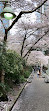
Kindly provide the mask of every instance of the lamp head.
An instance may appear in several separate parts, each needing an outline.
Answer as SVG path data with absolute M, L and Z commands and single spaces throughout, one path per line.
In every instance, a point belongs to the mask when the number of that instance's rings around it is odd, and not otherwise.
M 15 18 L 16 16 L 12 9 L 9 5 L 8 3 L 7 6 L 4 8 L 2 14 L 1 12 L 1 17 L 5 18 L 9 20 Z

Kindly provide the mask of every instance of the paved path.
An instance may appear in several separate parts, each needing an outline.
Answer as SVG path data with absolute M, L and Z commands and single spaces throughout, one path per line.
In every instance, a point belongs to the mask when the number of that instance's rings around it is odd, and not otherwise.
M 32 80 L 32 82 L 27 84 L 20 97 L 16 103 L 12 111 L 49 111 L 49 84 L 44 83 L 44 79 L 42 78 L 38 78 L 36 74 Z

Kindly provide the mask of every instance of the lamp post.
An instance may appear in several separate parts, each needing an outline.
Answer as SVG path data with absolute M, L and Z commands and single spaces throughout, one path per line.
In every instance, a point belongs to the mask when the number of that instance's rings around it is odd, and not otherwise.
M 9 0 L 0 0 L 0 3 L 3 3 L 4 8 L 3 9 L 3 10 L 0 15 L 2 18 L 5 18 L 9 20 L 15 18 L 16 16 L 9 4 Z M 4 69 L 2 69 L 1 74 L 1 82 L 4 83 L 4 76 L 5 74 Z M 7 38 L 7 33 L 5 28 L 5 34 Z M 5 51 L 3 48 L 3 53 Z

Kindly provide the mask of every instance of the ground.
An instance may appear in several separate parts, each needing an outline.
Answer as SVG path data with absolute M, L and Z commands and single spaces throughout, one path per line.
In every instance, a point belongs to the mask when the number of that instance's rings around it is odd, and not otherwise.
M 36 74 L 34 74 L 32 73 L 28 80 L 28 82 L 25 86 L 25 87 L 17 101 L 14 106 L 12 110 L 10 111 L 48 111 L 49 109 L 49 83 L 45 83 L 44 81 L 44 77 L 43 79 L 41 75 L 40 77 Z M 0 106 L 7 106 L 5 105 L 10 106 L 13 105 L 10 103 L 13 103 L 15 98 L 16 98 L 17 95 L 20 89 L 20 87 L 21 89 L 24 84 L 21 84 L 21 86 L 18 86 L 14 88 L 13 89 L 12 91 L 8 93 L 9 97 L 9 101 L 7 102 L 0 102 Z M 1 111 L 5 111 L 5 107 L 3 110 L 1 110 L 3 108 L 0 108 L 0 110 Z
M 28 83 L 25 87 L 25 88 L 22 93 L 20 97 L 13 108 L 12 111 L 48 111 L 49 109 L 49 84 L 47 84 L 44 82 L 44 78 L 40 77 L 40 78 L 36 75 L 34 75 L 34 78 L 33 78 L 31 83 Z

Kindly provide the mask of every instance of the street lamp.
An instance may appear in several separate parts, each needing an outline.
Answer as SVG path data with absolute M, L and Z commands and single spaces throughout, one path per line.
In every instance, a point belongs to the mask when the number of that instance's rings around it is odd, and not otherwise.
M 3 0 L 0 2 L 5 2 L 6 3 L 6 7 L 4 8 L 2 14 L 1 12 L 1 17 L 5 18 L 9 20 L 15 18 L 16 16 L 11 7 L 10 6 L 9 2 L 8 1 L 10 0 Z

